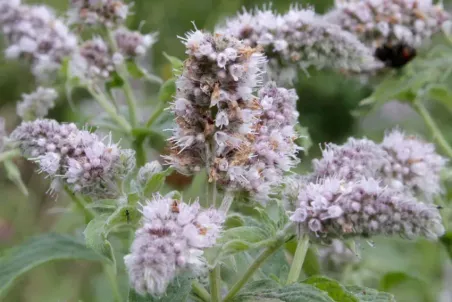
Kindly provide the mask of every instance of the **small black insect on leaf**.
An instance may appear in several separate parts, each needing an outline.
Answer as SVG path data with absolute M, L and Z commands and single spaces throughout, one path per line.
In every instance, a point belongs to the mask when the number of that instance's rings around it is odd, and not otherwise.
M 400 43 L 395 45 L 391 45 L 385 44 L 375 50 L 375 57 L 384 62 L 387 67 L 396 68 L 401 68 L 413 59 L 416 55 L 416 49 L 404 43 Z

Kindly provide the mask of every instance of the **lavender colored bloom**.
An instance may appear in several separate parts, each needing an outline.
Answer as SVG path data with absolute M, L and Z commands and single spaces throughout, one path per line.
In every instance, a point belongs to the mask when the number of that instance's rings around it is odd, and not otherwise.
M 307 185 L 305 189 L 301 190 L 298 198 L 299 206 L 292 215 L 290 219 L 298 224 L 300 233 L 307 233 L 313 240 L 326 241 L 337 238 L 345 238 L 361 236 L 388 235 L 398 235 L 409 238 L 423 236 L 432 239 L 436 239 L 444 233 L 444 228 L 441 222 L 441 217 L 436 207 L 432 205 L 421 203 L 408 195 L 389 188 L 382 188 L 377 180 L 371 179 L 363 179 L 359 181 L 344 182 L 339 178 L 326 178 L 319 182 Z
M 417 48 L 434 34 L 440 30 L 442 25 L 449 17 L 443 8 L 441 3 L 435 4 L 430 0 L 365 0 L 361 1 L 347 0 L 336 0 L 336 5 L 334 9 L 324 17 L 328 21 L 337 24 L 346 30 L 354 34 L 365 44 L 369 47 L 375 50 L 380 47 L 385 46 L 408 45 L 412 47 Z
M 123 179 L 134 166 L 134 152 L 128 149 L 122 150 L 117 145 L 98 137 L 97 135 L 84 130 L 80 130 L 73 124 L 60 124 L 53 120 L 44 119 L 31 122 L 24 122 L 10 134 L 10 138 L 20 149 L 25 156 L 30 158 L 38 164 L 40 171 L 46 173 L 54 180 L 52 187 L 58 182 L 63 183 L 74 191 L 97 198 L 118 196 L 117 181 Z
M 142 224 L 135 234 L 135 239 L 131 247 L 130 253 L 123 258 L 129 275 L 131 286 L 139 293 L 143 295 L 147 293 L 154 295 L 162 295 L 171 281 L 184 270 L 188 270 L 198 274 L 205 269 L 205 261 L 202 256 L 204 249 L 214 246 L 220 234 L 225 217 L 222 213 L 214 209 L 203 210 L 197 201 L 189 205 L 181 201 L 156 194 L 151 201 L 147 201 L 141 211 L 143 215 Z
M 58 95 L 55 89 L 52 88 L 38 87 L 37 90 L 30 94 L 23 94 L 21 102 L 17 103 L 17 113 L 22 119 L 27 120 L 32 120 L 36 118 L 42 118 L 47 115 L 49 110 L 55 106 L 55 100 L 57 99 Z
M 269 59 L 269 70 L 273 78 L 277 78 L 281 82 L 291 81 L 296 75 L 298 71 L 292 66 L 297 66 L 303 69 L 313 66 L 319 69 L 328 68 L 356 72 L 364 72 L 374 70 L 378 65 L 369 49 L 365 46 L 353 35 L 343 30 L 338 26 L 324 21 L 311 9 L 301 9 L 294 6 L 284 16 L 265 9 L 261 10 L 257 9 L 251 12 L 245 11 L 234 18 L 227 20 L 225 25 L 217 29 L 220 33 L 229 34 L 242 40 L 245 44 L 253 47 L 262 46 Z
M 322 151 L 322 159 L 313 159 L 313 167 L 314 171 L 312 176 L 312 180 L 335 176 L 345 180 L 357 180 L 363 177 L 367 178 L 371 177 L 375 178 L 379 178 L 379 172 L 381 168 L 387 161 L 387 153 L 371 140 L 365 139 L 359 139 L 349 138 L 345 144 L 341 145 L 331 144 L 327 144 Z
M 112 27 L 120 25 L 125 21 L 129 13 L 129 6 L 120 0 L 71 0 L 71 4 L 72 8 L 69 12 L 70 22 L 75 24 L 104 25 L 108 27 Z
M 33 73 L 38 79 L 45 80 L 54 72 L 59 69 L 64 58 L 69 57 L 77 46 L 77 39 L 69 30 L 62 20 L 58 19 L 50 8 L 40 5 L 27 5 L 23 4 L 18 0 L 0 0 L 0 24 L 7 43 L 7 47 L 5 51 L 5 56 L 11 59 L 26 58 L 31 60 Z
M 98 37 L 91 40 L 85 41 L 78 49 L 71 61 L 70 67 L 73 75 L 83 79 L 107 79 L 115 69 L 115 63 L 111 51 L 105 41 Z
M 137 31 L 130 31 L 125 28 L 120 28 L 114 32 L 116 43 L 121 54 L 123 56 L 127 58 L 132 58 L 144 55 L 149 48 L 156 42 L 156 34 L 150 34 L 144 35 Z
M 414 136 L 409 136 L 398 130 L 394 130 L 385 135 L 384 139 L 380 146 L 388 153 L 387 160 L 381 171 L 385 183 L 394 188 L 404 190 L 414 194 L 423 196 L 426 200 L 431 201 L 432 197 L 442 192 L 440 184 L 440 172 L 445 166 L 447 160 L 435 152 L 435 145 L 425 142 Z

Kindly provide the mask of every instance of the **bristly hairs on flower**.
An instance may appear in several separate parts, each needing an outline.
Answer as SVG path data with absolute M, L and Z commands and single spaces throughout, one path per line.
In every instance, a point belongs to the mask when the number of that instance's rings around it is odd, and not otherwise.
M 47 116 L 49 110 L 55 106 L 55 101 L 58 97 L 58 94 L 56 90 L 52 88 L 38 87 L 35 91 L 30 94 L 22 94 L 22 101 L 17 103 L 17 114 L 24 120 L 33 120 L 37 118 L 42 118 Z
M 21 4 L 21 0 L 0 0 L 0 24 L 3 33 L 6 39 L 7 47 L 5 51 L 5 56 L 10 59 L 27 58 L 31 60 L 33 74 L 41 81 L 46 81 L 54 77 L 54 73 L 59 69 L 63 60 L 71 55 L 77 46 L 77 37 L 71 33 L 63 21 L 57 18 L 54 13 L 49 7 L 42 5 L 31 5 Z
M 397 235 L 408 238 L 422 236 L 432 239 L 436 239 L 445 233 L 440 214 L 435 206 L 419 202 L 411 196 L 389 188 L 382 188 L 379 181 L 372 178 L 346 182 L 339 178 L 332 177 L 323 179 L 316 183 L 311 183 L 301 190 L 299 196 L 299 206 L 291 216 L 290 219 L 298 224 L 299 232 L 308 234 L 312 240 L 317 241 L 329 242 L 333 239 L 360 237 L 367 237 L 377 235 Z
M 124 58 L 132 58 L 139 57 L 145 55 L 147 51 L 157 40 L 158 33 L 153 33 L 144 35 L 137 31 L 131 31 L 126 28 L 121 27 L 114 32 L 115 39 L 120 53 Z
M 141 185 L 145 185 L 155 174 L 160 173 L 163 169 L 160 163 L 156 160 L 154 160 L 154 161 L 146 163 L 144 166 L 139 169 L 137 177 L 138 180 Z
M 205 249 L 214 246 L 220 234 L 225 217 L 223 213 L 215 209 L 202 209 L 198 201 L 188 204 L 180 200 L 176 200 L 156 194 L 151 201 L 146 201 L 141 210 L 143 216 L 141 225 L 137 230 L 129 254 L 124 257 L 125 264 L 128 272 L 131 285 L 139 294 L 144 295 L 148 293 L 155 296 L 162 295 L 171 281 L 175 279 L 180 273 L 186 270 L 198 275 L 207 269 L 203 254 Z
M 60 124 L 53 120 L 39 119 L 32 122 L 24 122 L 11 133 L 10 140 L 19 147 L 23 155 L 36 162 L 39 166 L 39 171 L 45 173 L 52 179 L 51 190 L 56 190 L 64 184 L 72 190 L 94 198 L 116 197 L 119 193 L 117 185 L 118 180 L 124 179 L 135 166 L 134 150 L 120 149 L 117 144 L 111 143 L 111 136 L 103 139 L 96 135 L 85 130 L 78 130 L 75 124 Z
M 326 68 L 354 72 L 370 72 L 381 66 L 373 57 L 372 52 L 354 36 L 348 32 L 343 30 L 338 26 L 324 21 L 321 17 L 317 16 L 312 8 L 303 9 L 297 6 L 292 6 L 288 12 L 282 15 L 275 13 L 270 9 L 255 9 L 249 12 L 245 10 L 234 18 L 226 20 L 225 25 L 217 28 L 218 32 L 231 35 L 242 40 L 251 47 L 262 46 L 269 59 L 269 68 L 270 76 L 280 82 L 290 82 L 297 76 L 297 69 L 293 67 L 294 63 L 300 68 L 304 70 L 312 66 L 321 69 Z

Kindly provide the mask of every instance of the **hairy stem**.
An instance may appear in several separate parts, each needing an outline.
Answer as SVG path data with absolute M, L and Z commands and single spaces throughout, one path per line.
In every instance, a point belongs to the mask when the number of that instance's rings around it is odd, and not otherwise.
M 300 272 L 301 272 L 304 261 L 309 245 L 309 237 L 305 234 L 300 238 L 299 238 L 296 250 L 291 266 L 288 277 L 286 283 L 287 284 L 289 284 L 297 282 L 299 278 Z
M 206 289 L 197 281 L 193 281 L 192 284 L 192 291 L 203 301 L 207 302 L 211 301 L 211 299 L 210 295 Z
M 137 167 L 141 167 L 146 163 L 147 159 L 146 153 L 143 145 L 144 139 L 140 138 L 138 139 L 136 139 L 133 143 L 134 150 L 136 151 L 136 159 Z
M 209 273 L 210 292 L 211 298 L 210 302 L 220 302 L 221 300 L 220 285 L 221 276 L 220 275 L 221 271 L 220 270 L 220 266 L 217 264 Z
M 103 264 L 103 269 L 110 283 L 113 292 L 114 300 L 116 302 L 120 302 L 124 301 L 119 290 L 116 274 L 115 268 L 113 265 L 109 264 Z
M 452 148 L 445 138 L 428 111 L 422 103 L 418 100 L 416 100 L 413 104 L 413 105 L 415 109 L 420 115 L 429 129 L 432 135 L 434 140 L 436 141 L 439 146 L 448 157 L 452 158 Z
M 115 107 L 111 104 L 103 93 L 97 91 L 92 87 L 88 86 L 86 87 L 91 94 L 101 106 L 109 115 L 109 116 L 121 126 L 125 132 L 129 133 L 132 129 L 131 125 L 128 122 L 124 117 L 118 114 Z
M 9 160 L 15 157 L 20 156 L 20 150 L 16 149 L 12 149 L 14 150 L 10 150 L 0 153 L 0 162 L 2 162 L 6 160 Z
M 277 236 L 269 245 L 254 261 L 244 274 L 232 287 L 227 294 L 223 300 L 225 302 L 230 301 L 240 290 L 249 280 L 253 275 L 261 266 L 268 258 L 281 248 L 281 247 L 286 241 L 290 236 L 289 230 L 292 228 L 292 224 L 290 222 L 282 231 L 278 232 Z

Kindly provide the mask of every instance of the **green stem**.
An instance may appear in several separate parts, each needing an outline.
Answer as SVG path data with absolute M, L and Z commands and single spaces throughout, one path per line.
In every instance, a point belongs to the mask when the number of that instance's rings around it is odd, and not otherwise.
M 2 162 L 6 160 L 9 160 L 13 158 L 21 155 L 20 150 L 16 149 L 12 149 L 14 150 L 10 150 L 0 153 L 0 162 Z
M 137 112 L 136 99 L 131 86 L 127 77 L 128 77 L 126 73 L 127 72 L 121 71 L 120 73 L 122 78 L 124 79 L 123 89 L 126 99 L 129 110 L 129 115 L 131 123 L 133 127 L 136 127 L 138 123 L 137 118 Z M 119 69 L 123 69 L 122 65 Z
M 122 302 L 124 301 L 119 290 L 116 274 L 115 268 L 113 265 L 109 264 L 103 264 L 104 273 L 105 273 L 110 283 L 113 292 L 114 300 L 116 302 Z
M 451 158 L 452 158 L 452 148 L 445 138 L 444 137 L 441 131 L 423 104 L 418 100 L 413 103 L 414 107 L 423 119 L 425 123 L 429 129 L 434 139 L 445 153 Z
M 309 237 L 305 234 L 300 238 L 299 239 L 298 244 L 296 250 L 291 266 L 288 277 L 286 283 L 287 284 L 289 284 L 297 282 L 301 271 L 309 245 Z
M 160 102 L 158 106 L 157 106 L 151 115 L 146 124 L 146 127 L 149 128 L 153 125 L 154 122 L 158 119 L 165 109 L 166 107 L 166 103 L 161 101 Z
M 103 94 L 96 91 L 93 87 L 88 86 L 86 87 L 91 94 L 97 101 L 105 111 L 109 114 L 111 118 L 119 124 L 125 131 L 126 132 L 130 132 L 132 129 L 131 125 L 128 122 L 125 118 L 117 113 L 116 109 L 108 100 Z
M 225 302 L 231 300 L 240 290 L 248 281 L 264 262 L 272 255 L 285 243 L 286 239 L 286 232 L 284 229 L 276 238 L 254 261 L 241 278 L 234 284 L 225 297 L 223 301 Z
M 71 191 L 68 187 L 65 186 L 64 189 L 65 191 L 71 199 L 81 211 L 84 214 L 85 218 L 85 222 L 88 223 L 95 217 L 95 212 L 87 207 L 86 208 L 86 203 L 84 199 L 80 196 Z
M 192 291 L 202 300 L 206 302 L 212 301 L 210 295 L 206 289 L 197 281 L 193 281 L 192 284 Z
M 220 267 L 218 264 L 209 272 L 210 292 L 211 298 L 210 302 L 220 302 L 221 300 L 220 285 L 220 278 L 221 280 L 220 271 Z
M 143 145 L 144 139 L 140 138 L 138 139 L 137 139 L 133 142 L 133 146 L 136 152 L 136 156 L 137 166 L 140 167 L 141 167 L 146 163 L 147 159 L 146 153 Z

